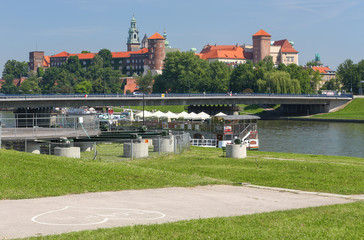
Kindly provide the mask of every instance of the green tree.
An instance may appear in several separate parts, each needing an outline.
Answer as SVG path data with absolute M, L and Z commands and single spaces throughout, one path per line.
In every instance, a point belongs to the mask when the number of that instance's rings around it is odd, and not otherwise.
M 14 94 L 18 93 L 18 89 L 13 83 L 14 75 L 10 74 L 6 74 L 4 77 L 5 82 L 4 83 L 2 86 L 1 91 L 2 93 L 9 94 Z
M 101 49 L 98 53 L 98 54 L 101 58 L 103 62 L 103 67 L 111 67 L 112 54 L 110 50 L 106 49 Z
M 55 84 L 59 78 L 59 69 L 55 67 L 51 67 L 46 70 L 45 73 L 40 82 L 41 90 L 42 88 L 42 93 L 57 93 L 59 89 L 55 85 Z
M 65 68 L 71 73 L 76 73 L 80 71 L 81 67 L 81 66 L 78 56 L 70 56 L 67 60 L 66 64 L 62 66 L 64 66 L 64 68 Z
M 230 90 L 229 82 L 230 78 L 231 70 L 229 66 L 222 62 L 216 61 L 211 63 L 210 64 L 210 83 L 209 88 L 207 92 L 217 93 L 226 92 Z
M 248 88 L 256 92 L 258 91 L 257 80 L 259 79 L 258 75 L 262 75 L 257 73 L 258 69 L 253 66 L 255 65 L 251 62 L 247 62 L 246 64 L 241 64 L 236 66 L 233 70 L 231 74 L 230 81 L 231 91 L 236 92 L 242 92 L 246 89 Z M 260 70 L 263 71 L 263 69 Z
M 153 86 L 153 92 L 164 92 L 166 91 L 179 93 L 198 92 L 210 91 L 208 90 L 211 85 L 209 79 L 209 63 L 205 60 L 201 59 L 192 52 L 169 52 L 166 56 L 163 73 L 159 76 L 155 76 L 155 82 Z
M 21 89 L 21 93 L 24 94 L 41 94 L 41 89 L 39 85 L 39 80 L 37 77 L 33 76 L 28 78 L 22 82 L 20 87 L 19 88 L 19 92 Z
M 76 93 L 91 93 L 92 89 L 92 83 L 88 81 L 83 81 L 75 85 L 74 89 Z
M 348 59 L 338 66 L 337 70 L 337 74 L 340 78 L 342 82 L 343 86 L 343 88 L 348 92 L 358 93 L 358 87 L 360 83 L 357 72 L 357 66 L 352 60 Z
M 151 93 L 153 84 L 153 77 L 151 72 L 149 70 L 144 76 L 138 77 L 136 82 L 139 87 L 139 90 L 144 93 Z
M 4 68 L 2 73 L 2 77 L 5 78 L 6 75 L 11 75 L 15 78 L 19 78 L 20 79 L 22 77 L 27 76 L 28 70 L 28 66 L 27 62 L 21 62 L 14 60 L 9 60 L 5 63 Z
M 41 77 L 40 78 L 44 76 L 44 69 L 42 67 L 38 67 L 40 68 L 37 68 L 37 77 Z

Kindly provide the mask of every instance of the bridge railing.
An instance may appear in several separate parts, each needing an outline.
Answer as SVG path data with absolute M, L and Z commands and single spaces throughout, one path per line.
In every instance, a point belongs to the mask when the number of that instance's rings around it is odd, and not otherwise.
M 0 95 L 0 99 L 19 99 L 23 100 L 40 99 L 74 99 L 85 98 L 83 99 L 91 98 L 103 98 L 101 99 L 109 98 L 148 98 L 182 98 L 205 97 L 236 97 L 282 97 L 293 98 L 297 97 L 318 98 L 353 98 L 353 94 L 338 94 L 334 95 L 314 94 L 281 94 L 253 93 L 161 93 L 143 94 L 125 94 L 121 94 L 115 93 L 117 94 L 24 94 L 18 95 L 6 94 Z

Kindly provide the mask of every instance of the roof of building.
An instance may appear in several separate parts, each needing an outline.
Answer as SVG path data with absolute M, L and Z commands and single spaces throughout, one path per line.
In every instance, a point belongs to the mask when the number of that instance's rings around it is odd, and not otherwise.
M 82 53 L 78 54 L 69 54 L 72 56 L 78 56 L 79 59 L 93 59 L 96 54 L 97 53 Z
M 142 48 L 144 49 L 141 49 L 137 51 L 120 52 L 112 52 L 112 58 L 127 58 L 134 54 L 143 54 L 148 52 L 148 49 L 146 48 Z
M 163 39 L 164 41 L 165 38 L 157 32 L 150 37 L 147 39 Z
M 69 57 L 70 55 L 71 54 L 65 51 L 62 52 L 55 55 L 50 56 L 52 57 Z
M 319 71 L 320 74 L 328 73 L 329 71 L 333 71 L 328 67 L 324 67 L 312 66 L 312 69 L 315 71 Z
M 286 53 L 298 53 L 298 51 L 294 49 L 287 39 L 282 39 L 284 40 L 275 41 L 273 44 L 273 46 L 280 46 L 281 48 L 281 52 Z
M 271 37 L 271 35 L 267 33 L 267 32 L 262 29 L 261 28 L 258 32 L 253 35 L 253 37 L 260 36 L 267 36 Z
M 199 54 L 197 54 L 200 58 L 208 60 L 209 59 L 246 59 L 246 55 L 243 48 L 241 46 L 237 45 L 206 45 Z
M 93 59 L 97 53 L 82 53 L 72 54 L 64 51 L 62 52 L 57 54 L 49 57 L 49 56 L 45 56 L 45 61 L 46 59 L 49 63 L 50 62 L 50 58 L 57 57 L 62 57 L 79 56 L 77 57 L 81 60 L 89 59 Z M 112 58 L 127 58 L 134 54 L 143 54 L 148 52 L 148 48 L 144 48 L 137 51 L 118 52 L 111 52 L 112 56 Z
M 44 56 L 43 61 L 43 67 L 49 67 L 50 65 L 50 56 Z

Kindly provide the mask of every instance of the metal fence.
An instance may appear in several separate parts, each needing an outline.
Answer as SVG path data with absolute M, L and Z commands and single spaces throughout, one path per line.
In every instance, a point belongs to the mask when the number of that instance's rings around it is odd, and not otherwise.
M 11 118 L 2 118 L 0 115 L 0 136 L 2 141 L 22 139 L 45 139 L 63 137 L 76 137 L 97 135 L 100 133 L 98 117 L 94 115 L 76 116 L 55 115 L 55 116 L 27 115 L 27 116 Z

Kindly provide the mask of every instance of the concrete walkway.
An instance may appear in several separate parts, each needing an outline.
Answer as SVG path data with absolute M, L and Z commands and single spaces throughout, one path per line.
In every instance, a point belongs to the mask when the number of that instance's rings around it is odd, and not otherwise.
M 93 193 L 23 200 L 0 200 L 0 239 L 4 239 L 46 235 L 101 228 L 108 228 L 140 224 L 147 224 L 171 222 L 182 220 L 243 215 L 248 214 L 335 204 L 349 203 L 361 199 L 357 198 L 339 195 L 308 193 L 301 191 L 286 191 L 282 189 L 272 189 L 256 186 L 204 186 L 189 188 L 170 188 Z

